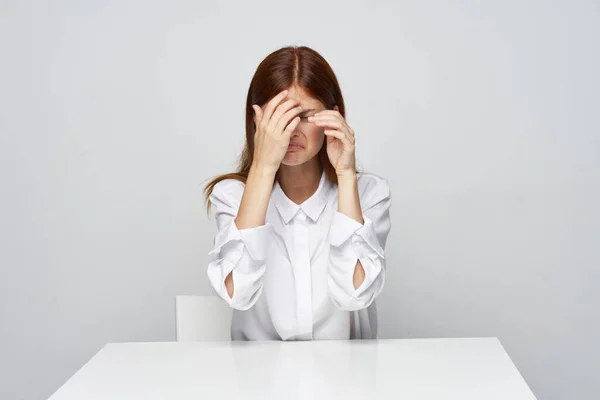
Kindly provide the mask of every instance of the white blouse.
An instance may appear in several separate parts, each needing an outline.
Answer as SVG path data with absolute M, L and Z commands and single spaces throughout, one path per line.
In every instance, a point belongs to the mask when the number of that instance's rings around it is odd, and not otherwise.
M 216 184 L 210 197 L 218 229 L 207 272 L 209 280 L 216 293 L 234 309 L 231 330 L 231 340 L 300 340 L 323 339 L 371 339 L 377 336 L 377 316 L 374 299 L 383 289 L 385 278 L 384 249 L 391 225 L 390 216 L 391 195 L 388 181 L 374 174 L 358 172 L 357 180 L 364 225 L 337 210 L 338 200 L 338 187 L 328 180 L 323 171 L 317 191 L 299 206 L 289 199 L 276 180 L 274 185 L 263 226 L 239 230 L 233 221 L 238 212 L 245 184 L 229 178 Z M 359 259 L 365 271 L 365 281 L 355 290 L 353 282 L 354 270 Z M 224 280 L 233 271 L 234 293 L 229 297 Z

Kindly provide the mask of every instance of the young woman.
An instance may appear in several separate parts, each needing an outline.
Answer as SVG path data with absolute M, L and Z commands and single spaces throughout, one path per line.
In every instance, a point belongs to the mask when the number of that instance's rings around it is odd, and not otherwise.
M 376 175 L 357 171 L 355 164 L 355 134 L 345 120 L 344 100 L 334 72 L 322 56 L 311 48 L 290 46 L 271 53 L 259 65 L 249 87 L 246 106 L 246 145 L 242 153 L 238 171 L 215 178 L 204 188 L 209 208 L 214 210 L 218 230 L 207 271 L 212 288 L 234 309 L 231 332 L 232 340 L 290 340 L 375 338 L 378 331 L 374 298 L 382 291 L 385 279 L 385 245 L 391 225 L 389 212 L 391 197 L 388 181 Z

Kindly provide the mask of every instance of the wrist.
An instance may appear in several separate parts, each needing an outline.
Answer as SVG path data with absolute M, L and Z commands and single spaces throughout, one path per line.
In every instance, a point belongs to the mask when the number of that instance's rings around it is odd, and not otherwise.
M 277 172 L 278 168 L 276 168 L 259 163 L 252 163 L 250 170 L 250 173 L 265 178 L 272 178 L 274 179 Z
M 345 180 L 356 179 L 357 175 L 357 173 L 355 169 L 349 169 L 351 170 L 337 171 L 336 172 L 336 176 L 337 174 L 338 181 L 343 180 Z

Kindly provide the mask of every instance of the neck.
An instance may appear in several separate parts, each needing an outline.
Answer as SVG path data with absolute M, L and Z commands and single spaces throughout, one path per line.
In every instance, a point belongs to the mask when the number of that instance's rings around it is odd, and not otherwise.
M 317 191 L 323 169 L 317 156 L 303 164 L 296 166 L 290 166 L 282 165 L 277 173 L 277 179 L 281 188 L 288 198 L 292 200 L 295 204 L 300 204 L 313 195 Z

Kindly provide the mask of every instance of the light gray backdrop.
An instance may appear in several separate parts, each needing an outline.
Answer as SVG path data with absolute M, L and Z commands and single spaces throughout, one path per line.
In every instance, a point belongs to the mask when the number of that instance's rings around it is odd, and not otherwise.
M 347 103 L 347 120 L 356 133 L 361 167 L 390 179 L 393 193 L 393 226 L 388 245 L 388 281 L 379 302 L 381 337 L 498 336 L 539 399 L 597 399 L 599 354 L 600 174 L 600 7 L 598 1 L 410 1 L 310 2 L 252 1 L 226 5 L 216 1 L 6 1 L 0 1 L 0 317 L 0 399 L 46 399 L 107 342 L 174 340 L 174 295 L 210 293 L 205 271 L 215 229 L 204 211 L 201 188 L 208 177 L 231 170 L 243 143 L 245 93 L 257 64 L 270 52 L 287 44 L 310 45 L 323 54 L 337 72 Z

